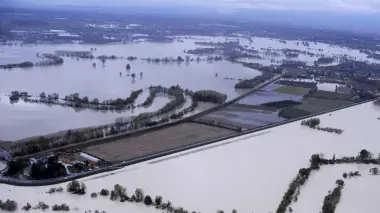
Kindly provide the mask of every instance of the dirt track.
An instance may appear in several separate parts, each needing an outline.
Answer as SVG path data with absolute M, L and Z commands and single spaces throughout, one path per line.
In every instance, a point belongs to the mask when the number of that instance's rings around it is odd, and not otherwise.
M 185 145 L 187 145 L 235 133 L 234 131 L 216 127 L 193 123 L 185 123 L 157 131 L 148 133 L 140 136 L 123 139 L 103 144 L 96 145 L 85 148 L 84 151 L 90 154 L 110 162 L 118 162 L 135 158 L 179 147 Z

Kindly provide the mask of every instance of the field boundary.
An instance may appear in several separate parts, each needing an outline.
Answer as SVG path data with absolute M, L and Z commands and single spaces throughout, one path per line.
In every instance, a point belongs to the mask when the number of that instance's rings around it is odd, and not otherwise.
M 128 161 L 124 161 L 114 165 L 108 167 L 96 169 L 89 172 L 83 173 L 55 179 L 43 180 L 23 180 L 1 176 L 0 177 L 0 183 L 11 185 L 20 186 L 43 186 L 57 184 L 70 181 L 105 172 L 108 172 L 123 168 L 124 167 L 158 158 L 196 148 L 203 146 L 208 145 L 232 138 L 242 136 L 253 133 L 291 123 L 306 119 L 328 113 L 360 105 L 374 101 L 372 100 L 368 100 L 362 102 L 356 103 L 338 108 L 332 109 L 314 114 L 294 119 L 292 119 L 258 128 L 244 131 L 239 133 L 223 137 L 213 139 L 195 144 L 187 145 L 177 148 L 136 158 Z

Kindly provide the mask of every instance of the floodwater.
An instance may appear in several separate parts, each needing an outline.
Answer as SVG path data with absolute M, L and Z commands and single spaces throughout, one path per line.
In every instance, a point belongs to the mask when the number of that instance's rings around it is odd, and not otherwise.
M 65 57 L 63 66 L 37 67 L 26 69 L 0 70 L 0 114 L 3 114 L 0 124 L 0 140 L 15 140 L 37 135 L 44 134 L 71 128 L 75 128 L 105 124 L 114 122 L 117 117 L 135 115 L 141 112 L 157 110 L 170 100 L 157 98 L 149 109 L 136 109 L 134 113 L 128 112 L 119 113 L 111 112 L 102 112 L 90 110 L 76 110 L 59 106 L 48 106 L 40 104 L 20 103 L 10 105 L 7 96 L 12 90 L 28 91 L 30 95 L 38 96 L 42 91 L 48 94 L 57 93 L 62 97 L 76 92 L 91 99 L 96 98 L 103 100 L 128 97 L 132 90 L 145 89 L 150 86 L 162 85 L 168 87 L 175 85 L 179 85 L 183 88 L 195 91 L 206 89 L 215 90 L 227 94 L 228 99 L 232 99 L 241 93 L 233 88 L 237 80 L 225 80 L 223 76 L 232 76 L 236 78 L 252 78 L 262 73 L 258 71 L 225 61 L 209 63 L 205 61 L 184 63 L 157 64 L 139 60 L 134 61 L 120 60 L 106 60 L 104 67 L 99 60 L 78 60 Z M 68 45 L 34 45 L 12 46 L 0 46 L 1 57 L 0 64 L 9 63 L 15 63 L 28 60 L 35 62 L 42 60 L 36 57 L 36 53 L 53 53 L 57 50 L 89 50 L 96 47 L 95 55 L 136 56 L 140 58 L 155 57 L 174 57 L 181 56 L 185 58 L 184 49 L 194 48 L 194 44 L 187 42 L 182 43 L 178 42 L 173 44 L 141 43 L 137 44 L 89 45 L 72 44 Z M 142 103 L 149 94 L 145 92 L 138 98 L 137 103 Z M 126 64 L 130 64 L 132 69 L 127 72 L 125 68 Z M 135 80 L 130 77 L 131 73 L 137 74 Z M 97 67 L 93 69 L 92 62 L 97 63 Z M 219 73 L 219 78 L 214 74 Z M 185 107 L 191 103 L 186 103 Z M 16 135 L 14 130 L 18 130 Z
M 218 143 L 127 167 L 117 171 L 97 175 L 81 179 L 86 184 L 88 193 L 98 192 L 103 188 L 111 189 L 116 184 L 120 184 L 126 187 L 129 194 L 133 193 L 135 188 L 142 188 L 148 194 L 153 196 L 160 195 L 166 200 L 170 200 L 175 206 L 182 206 L 190 211 L 203 212 L 215 212 L 218 208 L 230 213 L 234 208 L 239 212 L 275 212 L 292 179 L 296 177 L 300 168 L 308 167 L 311 154 L 323 153 L 326 158 L 346 156 L 356 156 L 363 149 L 370 150 L 376 157 L 380 150 L 380 144 L 375 140 L 379 122 L 378 118 L 380 109 L 371 103 L 368 103 L 319 116 L 322 127 L 331 127 L 340 128 L 345 131 L 340 135 L 329 133 L 308 128 L 300 125 L 300 121 L 222 141 Z M 96 209 L 109 212 L 139 212 L 148 213 L 159 212 L 154 208 L 147 208 L 138 204 L 114 202 L 101 196 L 95 199 L 91 199 L 89 194 L 82 196 L 73 195 L 66 193 L 45 194 L 53 186 L 39 187 L 19 187 L 0 184 L 0 192 L 6 192 L 1 199 L 14 199 L 22 206 L 29 202 L 35 206 L 40 200 L 52 205 L 65 202 L 72 207 L 79 207 L 80 211 Z M 345 193 L 343 189 L 342 204 L 345 203 Z M 311 184 L 324 184 L 319 181 L 313 183 L 310 179 Z M 300 202 L 304 196 L 301 189 Z M 321 206 L 323 201 L 315 201 Z M 314 213 L 320 210 L 312 208 Z M 64 189 L 67 184 L 60 184 Z
M 321 212 L 324 198 L 328 193 L 328 191 L 332 191 L 336 186 L 336 180 L 341 179 L 343 180 L 345 184 L 340 201 L 337 206 L 335 212 L 340 213 L 354 213 L 359 212 L 374 213 L 378 213 L 378 200 L 376 195 L 380 189 L 378 182 L 380 178 L 377 176 L 369 175 L 369 169 L 377 166 L 373 165 L 352 164 L 344 164 L 340 165 L 330 165 L 322 166 L 320 170 L 311 173 L 311 175 L 304 187 L 301 188 L 300 196 L 298 197 L 298 201 L 292 205 L 293 212 L 297 213 L 310 212 Z M 362 175 L 359 177 L 343 179 L 342 174 L 357 171 Z
M 64 57 L 64 65 L 48 67 L 37 67 L 25 69 L 0 70 L 0 114 L 2 118 L 0 122 L 0 140 L 15 140 L 70 128 L 76 128 L 114 122 L 116 117 L 134 115 L 140 111 L 136 109 L 134 113 L 126 112 L 120 114 L 112 112 L 96 112 L 89 110 L 77 110 L 55 106 L 49 106 L 21 103 L 10 105 L 7 96 L 12 90 L 27 91 L 32 95 L 38 96 L 41 92 L 50 93 L 57 93 L 62 97 L 71 93 L 77 92 L 90 98 L 97 98 L 101 100 L 129 96 L 131 91 L 155 85 L 170 86 L 176 85 L 193 90 L 211 89 L 227 94 L 229 100 L 239 95 L 241 91 L 235 90 L 234 86 L 237 80 L 226 80 L 225 77 L 237 79 L 252 78 L 262 73 L 258 71 L 225 61 L 209 63 L 205 61 L 184 63 L 157 64 L 139 60 L 131 62 L 126 60 L 108 60 L 103 67 L 99 60 L 78 60 Z M 33 45 L 15 45 L 11 46 L 5 45 L 0 45 L 0 64 L 15 63 L 26 61 L 37 62 L 41 60 L 35 54 L 53 53 L 57 50 L 88 51 L 95 47 L 94 56 L 104 55 L 127 56 L 135 56 L 139 58 L 186 57 L 184 51 L 196 48 L 201 46 L 193 44 L 197 41 L 212 41 L 216 42 L 233 41 L 239 41 L 241 45 L 258 50 L 270 47 L 276 49 L 284 48 L 306 50 L 320 53 L 319 49 L 323 49 L 322 53 L 334 55 L 345 54 L 364 60 L 366 55 L 357 51 L 339 47 L 333 47 L 326 44 L 319 44 L 310 43 L 310 49 L 301 45 L 296 45 L 296 41 L 289 41 L 285 45 L 274 39 L 252 37 L 253 43 L 244 38 L 208 37 L 194 36 L 180 39 L 184 42 L 162 43 L 143 42 L 139 43 L 96 45 L 70 44 L 50 45 L 45 44 Z M 152 111 L 163 105 L 165 101 L 158 100 L 150 109 L 144 111 Z M 129 72 L 125 70 L 126 64 L 130 64 L 132 68 Z M 141 104 L 147 96 L 147 92 L 139 100 Z M 301 58 L 306 61 L 314 61 L 314 58 Z M 137 74 L 135 80 L 130 77 L 131 73 Z M 92 65 L 93 61 L 98 65 L 95 69 Z M 336 87 L 329 84 L 328 89 Z M 193 54 L 189 56 L 196 58 Z

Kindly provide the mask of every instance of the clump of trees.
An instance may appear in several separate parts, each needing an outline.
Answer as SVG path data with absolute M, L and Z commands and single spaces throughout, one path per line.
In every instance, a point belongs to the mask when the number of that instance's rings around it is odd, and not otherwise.
M 352 171 L 347 173 L 346 172 L 342 175 L 344 179 L 356 177 L 362 176 L 361 175 L 359 172 L 359 171 L 352 172 Z
M 52 208 L 53 211 L 70 211 L 70 207 L 66 204 L 60 204 L 62 205 L 55 204 Z
M 67 187 L 67 191 L 73 194 L 84 195 L 86 192 L 86 185 L 84 183 L 80 183 L 76 180 L 74 180 L 69 183 L 68 183 Z
M 28 93 L 29 92 L 22 92 L 16 91 L 12 91 L 10 95 L 9 96 L 10 101 L 16 101 L 20 99 L 21 98 L 27 98 L 29 96 Z
M 220 93 L 216 91 L 210 90 L 201 90 L 199 91 L 198 91 L 193 94 L 193 98 L 197 101 L 209 102 L 217 104 L 223 104 L 226 100 L 228 95 Z
M 378 167 L 374 167 L 370 169 L 370 174 L 373 175 L 379 175 L 379 171 Z
M 100 191 L 100 195 L 104 196 L 108 196 L 109 194 L 109 190 L 105 189 L 103 189 Z
M 252 79 L 247 80 L 243 80 L 235 84 L 235 88 L 238 89 L 252 89 L 258 86 L 262 83 L 263 83 L 268 80 L 272 78 L 274 75 L 270 73 L 264 73 L 263 75 L 257 76 Z
M 301 123 L 301 125 L 308 126 L 311 128 L 316 128 L 316 125 L 317 127 L 320 123 L 320 119 L 318 118 L 311 118 L 307 120 L 303 120 Z
M 11 212 L 16 210 L 17 208 L 17 203 L 16 201 L 7 199 L 4 203 L 1 199 L 0 202 L 0 209 L 4 211 L 11 211 Z
M 52 193 L 59 192 L 63 192 L 63 188 L 61 187 L 54 188 L 54 186 L 52 189 L 51 187 L 47 193 L 51 194 Z
M 45 204 L 45 203 L 41 201 L 34 207 L 32 208 L 35 209 L 39 209 L 45 211 L 47 209 L 49 209 L 49 205 Z
M 32 208 L 31 207 L 30 203 L 27 203 L 26 205 L 21 208 L 23 209 L 21 210 L 28 211 Z

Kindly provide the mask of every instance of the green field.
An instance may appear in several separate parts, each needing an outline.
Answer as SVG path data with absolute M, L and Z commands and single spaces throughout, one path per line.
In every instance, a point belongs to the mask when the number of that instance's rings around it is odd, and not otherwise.
M 307 98 L 302 101 L 302 104 L 295 106 L 295 108 L 299 109 L 312 113 L 316 113 L 328 110 L 345 106 L 352 104 L 353 104 L 353 102 L 340 100 L 333 100 L 321 99 Z
M 338 100 L 319 99 L 309 98 L 305 98 L 300 105 L 292 106 L 294 107 L 289 107 L 284 109 L 280 112 L 280 116 L 282 116 L 290 119 L 304 116 L 329 110 L 334 109 L 341 107 L 346 106 L 353 104 L 353 102 Z
M 308 93 L 310 89 L 301 87 L 285 86 L 281 86 L 283 87 L 280 87 L 274 90 L 274 92 L 276 92 L 285 94 L 298 95 L 304 95 Z

